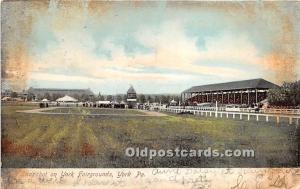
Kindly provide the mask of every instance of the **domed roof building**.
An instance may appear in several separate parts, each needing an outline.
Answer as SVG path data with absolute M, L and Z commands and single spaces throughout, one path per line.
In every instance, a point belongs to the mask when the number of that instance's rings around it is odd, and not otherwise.
M 134 108 L 136 106 L 137 98 L 137 94 L 134 88 L 132 87 L 134 86 L 130 86 L 130 87 L 127 92 L 127 98 L 128 108 Z

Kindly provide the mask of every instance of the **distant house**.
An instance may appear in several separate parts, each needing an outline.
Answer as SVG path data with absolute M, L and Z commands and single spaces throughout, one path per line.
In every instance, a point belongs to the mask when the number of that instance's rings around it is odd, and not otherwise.
M 127 92 L 127 100 L 128 108 L 134 108 L 136 106 L 137 100 L 137 94 L 134 88 L 132 87 L 134 86 L 130 86 L 130 87 Z

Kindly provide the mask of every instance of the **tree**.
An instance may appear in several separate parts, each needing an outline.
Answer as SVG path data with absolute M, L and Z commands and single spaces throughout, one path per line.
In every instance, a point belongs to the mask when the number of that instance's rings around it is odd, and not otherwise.
M 106 98 L 107 101 L 112 101 L 113 100 L 113 96 L 111 95 L 107 95 Z
M 126 94 L 122 96 L 122 100 L 125 101 L 127 100 L 127 95 Z
M 104 101 L 105 99 L 103 95 L 102 96 L 100 92 L 99 92 L 97 97 L 96 98 L 97 101 Z
M 18 97 L 18 93 L 16 92 L 12 92 L 10 96 L 13 98 L 17 98 Z
M 57 93 L 53 93 L 51 98 L 53 101 L 57 100 L 57 99 L 62 97 L 63 95 Z
M 81 101 L 89 101 L 90 98 L 89 95 L 85 94 L 82 94 L 81 97 Z
M 173 97 L 176 102 L 179 102 L 180 101 L 180 97 L 177 95 Z
M 161 98 L 161 103 L 167 104 L 168 102 L 169 104 L 169 101 L 167 97 L 168 96 L 162 95 Z
M 42 100 L 43 96 L 42 94 L 37 94 L 36 99 L 38 100 Z
M 51 98 L 50 94 L 47 92 L 46 92 L 43 97 L 44 98 L 45 98 L 49 100 L 52 100 L 49 98 Z
M 115 98 L 117 102 L 121 102 L 122 100 L 122 96 L 120 95 L 116 95 L 116 98 Z
M 145 95 L 141 94 L 138 96 L 138 101 L 141 103 L 145 103 L 146 101 Z
M 153 101 L 151 96 L 149 94 L 147 97 L 147 102 L 152 103 Z
M 91 94 L 90 96 L 89 94 L 89 101 L 94 102 L 96 101 L 96 99 L 95 95 Z
M 27 98 L 28 101 L 30 101 L 34 100 L 34 94 L 32 93 L 28 93 Z
M 154 98 L 154 102 L 158 102 L 156 103 L 160 102 L 160 100 L 158 96 L 156 95 Z
M 293 82 L 288 83 L 288 82 L 283 83 L 283 85 L 279 87 L 271 89 L 270 89 L 268 93 L 268 97 L 267 97 L 270 104 L 270 105 L 281 106 L 296 106 L 300 105 L 300 79 L 299 81 Z
M 76 93 L 72 95 L 74 96 L 73 97 L 78 100 L 80 101 L 80 95 Z

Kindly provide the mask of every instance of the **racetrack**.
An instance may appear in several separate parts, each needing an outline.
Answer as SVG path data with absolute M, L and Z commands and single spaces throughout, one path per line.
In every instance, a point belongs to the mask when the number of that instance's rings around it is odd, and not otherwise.
M 129 110 L 123 109 L 113 109 L 89 108 L 82 108 L 84 109 L 88 111 L 81 112 L 83 111 L 74 112 L 70 111 L 68 112 L 68 110 L 69 110 L 73 109 L 69 107 L 49 107 L 47 108 L 41 108 L 29 110 L 18 110 L 15 112 L 22 113 L 36 114 L 55 115 L 73 115 L 92 116 L 143 116 L 150 116 L 159 117 L 166 116 L 168 115 L 160 112 L 158 112 L 135 109 L 134 110 L 130 109 Z M 100 113 L 92 113 L 88 110 L 96 110 L 100 112 Z M 75 107 L 73 108 L 76 109 L 80 110 L 81 108 Z M 67 110 L 67 111 L 56 111 L 59 110 L 63 110 L 61 109 Z M 135 113 L 127 113 L 130 111 L 132 112 L 135 111 Z M 107 113 L 107 111 L 110 111 L 114 113 Z M 106 111 L 106 113 L 101 113 L 102 112 L 103 112 Z M 126 113 L 123 112 L 127 111 L 126 112 Z

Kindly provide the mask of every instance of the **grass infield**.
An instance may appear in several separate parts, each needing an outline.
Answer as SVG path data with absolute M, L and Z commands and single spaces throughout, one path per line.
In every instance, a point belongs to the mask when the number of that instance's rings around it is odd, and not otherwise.
M 208 118 L 191 115 L 182 115 L 168 114 L 162 117 L 148 116 L 137 117 L 127 116 L 110 116 L 96 117 L 80 115 L 52 115 L 17 113 L 15 111 L 38 108 L 33 106 L 20 106 L 2 105 L 2 167 L 9 167 L 113 167 L 282 167 L 299 166 L 297 151 L 299 147 L 299 131 L 296 127 L 285 124 L 278 125 L 274 123 Z M 133 147 L 159 149 L 173 149 L 177 147 L 185 149 L 204 149 L 208 147 L 221 150 L 228 149 L 255 149 L 255 158 L 198 158 L 156 158 L 152 160 L 139 157 L 132 158 L 124 156 L 126 147 Z M 129 115 L 136 114 L 143 114 L 143 111 L 131 110 L 94 109 L 88 108 L 58 108 L 50 112 L 86 113 L 115 114 Z

